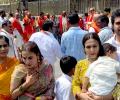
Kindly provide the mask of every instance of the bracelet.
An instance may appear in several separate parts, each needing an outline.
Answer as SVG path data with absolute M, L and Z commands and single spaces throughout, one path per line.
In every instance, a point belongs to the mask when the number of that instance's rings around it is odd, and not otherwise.
M 19 88 L 19 91 L 23 93 L 25 90 L 21 85 Z
M 41 100 L 40 96 L 38 97 L 36 97 L 35 100 Z

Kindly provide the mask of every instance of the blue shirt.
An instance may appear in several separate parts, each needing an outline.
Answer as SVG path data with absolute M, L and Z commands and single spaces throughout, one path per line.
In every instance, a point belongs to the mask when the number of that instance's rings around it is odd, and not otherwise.
M 84 59 L 85 57 L 84 49 L 82 44 L 82 40 L 84 36 L 84 35 L 88 32 L 83 30 L 79 27 L 71 27 L 67 32 L 63 33 L 61 40 L 61 49 L 64 55 L 67 55 L 72 56 L 76 58 L 78 60 Z
M 105 28 L 102 28 L 98 34 L 100 39 L 102 43 L 104 43 L 110 39 L 113 35 L 113 33 L 112 29 L 108 27 L 103 27 Z

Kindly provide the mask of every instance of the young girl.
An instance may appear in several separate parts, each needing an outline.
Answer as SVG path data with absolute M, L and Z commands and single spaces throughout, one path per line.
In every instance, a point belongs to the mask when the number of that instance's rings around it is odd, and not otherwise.
M 120 73 L 120 63 L 114 59 L 118 59 L 117 58 L 116 48 L 110 44 L 108 43 L 106 43 L 102 46 L 104 47 L 105 55 L 106 56 L 99 57 L 96 61 L 91 64 L 90 65 L 86 73 L 83 83 L 82 88 L 82 92 L 87 92 L 89 96 L 90 95 L 94 100 L 103 100 L 102 96 L 109 95 L 107 94 L 111 93 L 115 86 L 116 86 L 117 82 L 117 74 L 115 73 Z M 90 83 L 91 85 L 88 89 L 88 85 Z
M 22 53 L 22 64 L 18 65 L 14 71 L 12 75 L 11 84 L 11 89 L 12 99 L 20 98 L 18 99 L 21 100 L 33 100 L 37 98 L 37 99 L 46 100 L 53 100 L 54 96 L 54 82 L 53 71 L 52 66 L 48 64 L 44 59 L 43 61 L 43 56 L 41 54 L 37 45 L 33 42 L 29 42 L 24 45 L 23 44 L 21 55 Z

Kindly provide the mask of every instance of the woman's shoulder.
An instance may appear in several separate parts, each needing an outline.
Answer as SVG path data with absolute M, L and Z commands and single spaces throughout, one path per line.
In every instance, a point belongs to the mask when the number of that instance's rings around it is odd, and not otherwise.
M 1 65 L 2 66 L 7 66 L 9 68 L 13 68 L 11 69 L 15 68 L 15 66 L 19 64 L 19 61 L 15 58 L 7 57 Z
M 7 62 L 9 62 L 15 64 L 19 64 L 19 60 L 14 57 L 7 57 Z
M 83 59 L 79 61 L 78 60 L 78 64 L 84 64 L 88 63 L 88 59 Z
M 19 65 L 15 66 L 15 69 L 18 71 L 24 72 L 24 73 L 28 70 L 26 69 L 24 64 L 17 64 Z
M 78 60 L 76 67 L 79 68 L 87 68 L 89 64 L 88 59 L 84 59 L 79 61 Z
M 26 75 L 27 71 L 24 65 L 25 64 L 20 64 L 16 66 L 15 67 L 12 77 L 13 76 L 18 77 L 22 77 Z

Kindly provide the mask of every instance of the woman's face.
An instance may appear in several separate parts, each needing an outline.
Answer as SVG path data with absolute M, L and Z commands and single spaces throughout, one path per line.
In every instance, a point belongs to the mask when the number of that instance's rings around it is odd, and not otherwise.
M 9 46 L 5 40 L 4 39 L 0 39 L 0 57 L 2 58 L 7 57 L 7 55 L 9 50 Z
M 27 68 L 30 69 L 34 68 L 38 66 L 38 56 L 34 53 L 32 52 L 22 51 L 22 59 Z
M 90 59 L 96 59 L 98 55 L 99 51 L 99 45 L 97 40 L 93 39 L 90 39 L 86 41 L 85 44 L 85 52 L 89 60 Z

